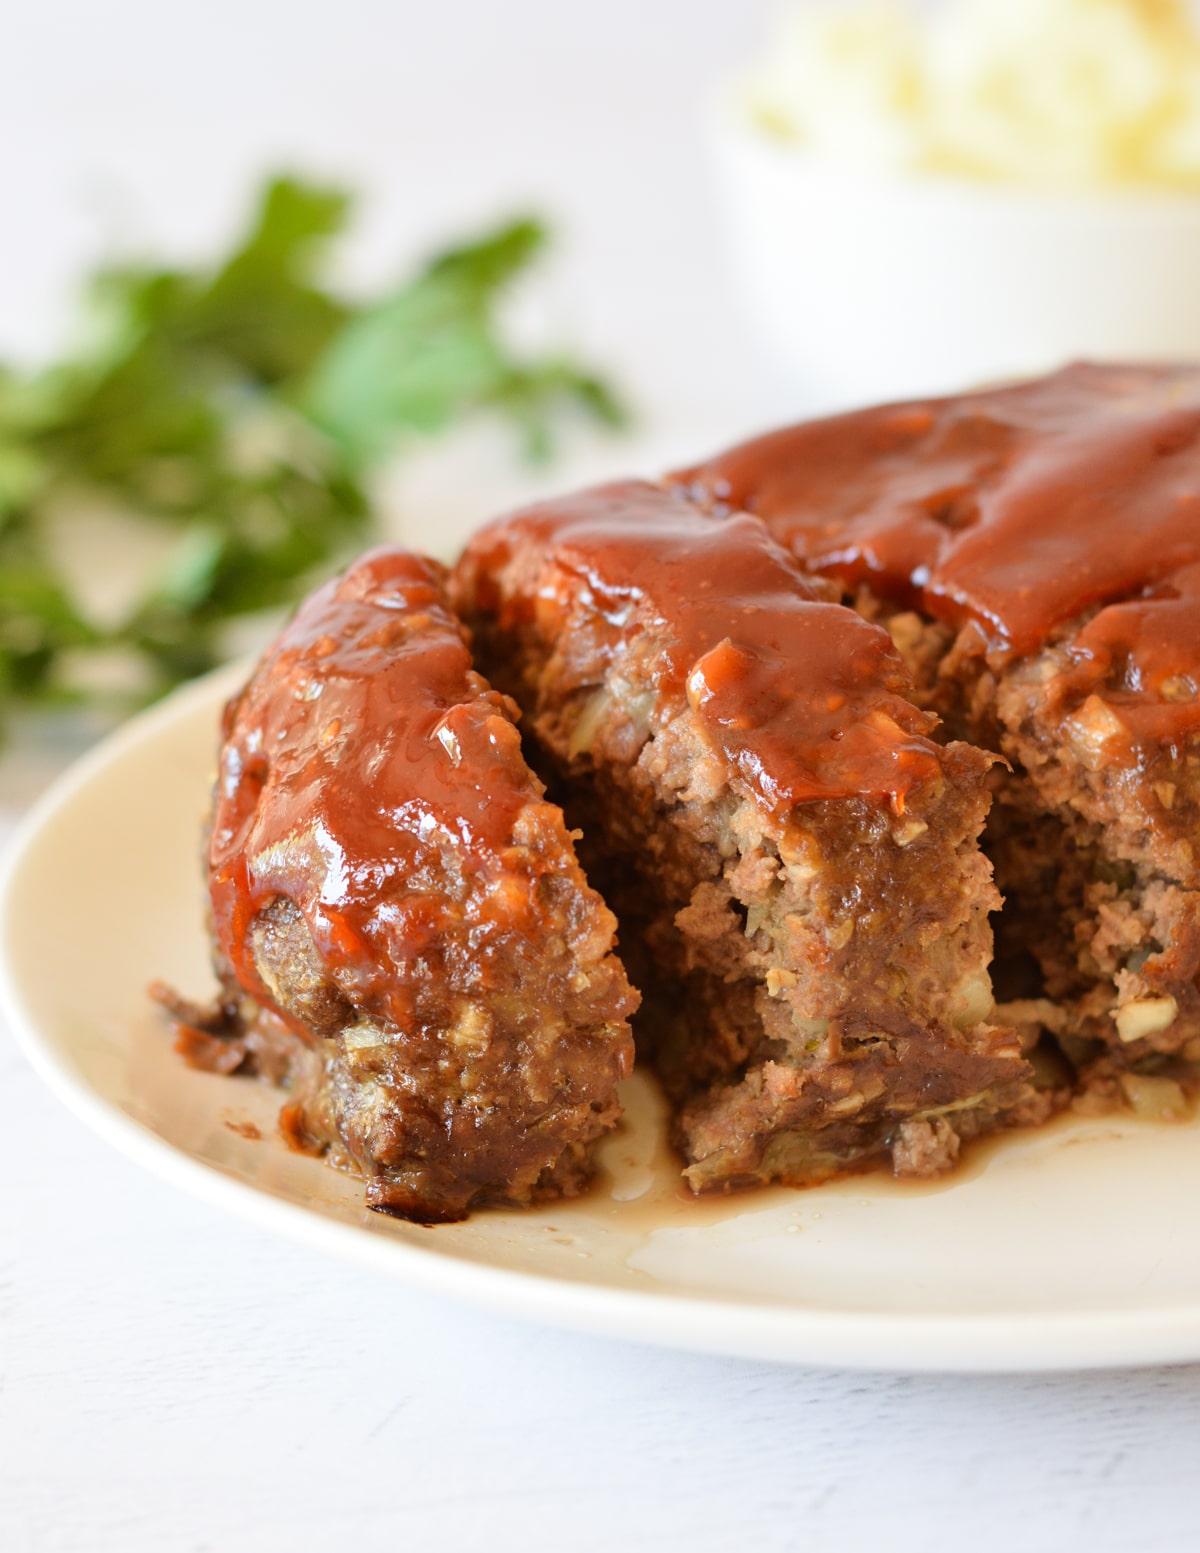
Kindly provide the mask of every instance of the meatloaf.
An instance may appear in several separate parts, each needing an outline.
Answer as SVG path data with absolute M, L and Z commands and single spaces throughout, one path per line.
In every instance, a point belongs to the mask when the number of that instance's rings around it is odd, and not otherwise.
M 1179 1114 L 1200 1063 L 1200 370 L 1081 365 L 1016 387 L 840 415 L 777 432 L 657 481 L 614 484 L 515 513 L 478 533 L 452 574 L 398 551 L 378 551 L 308 602 L 228 712 L 208 859 L 222 1004 L 207 1016 L 174 1001 L 193 1060 L 287 1078 L 289 1135 L 363 1171 L 372 1207 L 428 1220 L 580 1189 L 595 1141 L 618 1117 L 615 1086 L 636 1047 L 665 1085 L 687 1182 L 697 1192 L 774 1180 L 803 1185 L 876 1164 L 921 1177 L 949 1169 L 965 1140 L 1076 1104 Z
M 916 700 L 939 713 L 949 733 L 1003 756 L 991 775 L 997 798 L 983 838 L 1008 906 L 998 921 L 997 981 L 1010 1018 L 1067 1057 L 1076 1086 L 1090 1095 L 1172 1105 L 1200 1055 L 1200 375 L 1196 368 L 1079 364 L 1041 379 L 991 392 L 886 407 L 817 421 L 768 435 L 673 477 L 672 484 L 712 514 L 754 512 L 807 572 L 837 585 L 844 600 L 889 629 L 916 680 Z
M 221 1004 L 207 1016 L 176 1007 L 192 1059 L 227 1070 L 245 1066 L 291 1084 L 282 1122 L 291 1139 L 362 1172 L 370 1207 L 417 1221 L 451 1220 L 482 1204 L 518 1205 L 579 1191 L 589 1176 L 593 1146 L 620 1115 L 615 1086 L 633 1064 L 628 1017 L 638 1001 L 614 952 L 614 916 L 583 877 L 565 820 L 523 758 L 514 705 L 475 672 L 465 631 L 447 606 L 441 567 L 400 550 L 381 548 L 310 597 L 226 712 L 207 859 Z
M 937 719 L 909 700 L 910 678 L 887 632 L 831 598 L 751 514 L 704 512 L 684 491 L 631 482 L 540 506 L 484 530 L 469 546 L 455 574 L 455 593 L 491 678 L 520 701 L 549 776 L 584 833 L 585 863 L 618 913 L 627 962 L 648 999 L 640 1049 L 667 1086 L 690 1185 L 697 1190 L 778 1180 L 805 1185 L 868 1163 L 890 1162 L 897 1172 L 933 1173 L 952 1162 L 962 1138 L 1014 1121 L 1040 1119 L 1050 1108 L 1012 1026 L 992 1017 L 990 913 L 1000 902 L 977 839 L 990 802 L 991 753 L 932 737 Z

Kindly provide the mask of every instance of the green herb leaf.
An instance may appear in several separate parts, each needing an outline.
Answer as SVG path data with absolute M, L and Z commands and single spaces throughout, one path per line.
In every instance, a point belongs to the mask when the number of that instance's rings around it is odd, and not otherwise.
M 608 425 L 622 425 L 624 417 L 611 391 L 595 377 L 560 362 L 525 361 L 513 355 L 498 328 L 496 311 L 505 289 L 546 246 L 545 227 L 526 217 L 476 241 L 442 253 L 413 282 L 348 321 L 315 362 L 298 400 L 308 415 L 334 439 L 352 463 L 369 463 L 383 457 L 406 432 L 432 437 L 460 417 L 487 405 L 503 411 L 525 431 L 528 448 L 539 457 L 549 452 L 552 424 L 559 410 L 573 404 Z
M 548 238 L 541 223 L 526 217 L 440 254 L 413 278 L 376 301 L 355 306 L 329 291 L 323 278 L 332 243 L 344 230 L 351 202 L 343 191 L 279 177 L 266 187 L 244 240 L 215 268 L 191 270 L 131 264 L 103 267 L 90 280 L 88 343 L 76 354 L 31 375 L 0 367 L 0 715 L 15 698 L 47 702 L 73 692 L 63 667 L 85 655 L 135 654 L 158 690 L 212 666 L 221 656 L 223 628 L 236 617 L 288 603 L 372 533 L 367 488 L 374 470 L 411 436 L 433 436 L 479 410 L 501 414 L 522 433 L 528 453 L 545 456 L 559 411 L 572 408 L 603 424 L 620 425 L 624 414 L 607 385 L 565 359 L 525 359 L 507 343 L 499 315 L 506 289 L 542 253 Z M 91 492 L 140 520 L 150 519 L 178 535 L 151 585 L 117 625 L 98 626 L 74 597 L 50 544 L 53 512 Z

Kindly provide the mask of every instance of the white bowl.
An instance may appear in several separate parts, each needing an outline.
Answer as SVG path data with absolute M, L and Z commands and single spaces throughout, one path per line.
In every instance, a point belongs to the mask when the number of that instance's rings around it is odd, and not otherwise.
M 1150 361 L 1200 359 L 1200 197 L 1147 189 L 1061 194 L 931 175 L 857 173 L 770 139 L 727 104 L 715 117 L 714 139 L 733 258 L 752 323 L 787 376 L 811 397 L 829 403 L 954 391 L 970 384 L 1040 372 L 1081 357 Z

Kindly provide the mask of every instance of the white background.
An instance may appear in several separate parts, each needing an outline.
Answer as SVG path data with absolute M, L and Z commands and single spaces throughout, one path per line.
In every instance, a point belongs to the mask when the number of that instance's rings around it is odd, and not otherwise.
M 1200 1370 L 1025 1379 L 855 1377 L 685 1356 L 565 1335 L 412 1294 L 383 1278 L 321 1260 L 176 1195 L 96 1143 L 49 1097 L 0 1029 L 7 1163 L 0 1188 L 0 1548 L 6 1553 L 291 1553 L 299 1548 L 817 1550 L 1186 1549 L 1199 1544 Z M 575 443 L 557 482 L 624 467 L 649 471 L 798 408 L 768 376 L 743 333 L 726 281 L 700 130 L 705 94 L 760 35 L 761 0 L 466 0 L 214 1 L 186 8 L 152 0 L 43 0 L 36 5 L 0 0 L 0 352 L 34 354 L 60 333 L 71 276 L 108 243 L 152 245 L 180 255 L 215 246 L 231 230 L 258 171 L 285 164 L 347 176 L 370 195 L 346 274 L 365 281 L 498 213 L 529 205 L 556 215 L 561 251 L 545 293 L 550 327 L 612 366 L 641 410 L 636 439 Z M 393 490 L 395 528 L 443 551 L 473 521 L 534 486 L 497 438 L 482 434 L 410 466 Z M 0 766 L 0 836 L 58 753 Z

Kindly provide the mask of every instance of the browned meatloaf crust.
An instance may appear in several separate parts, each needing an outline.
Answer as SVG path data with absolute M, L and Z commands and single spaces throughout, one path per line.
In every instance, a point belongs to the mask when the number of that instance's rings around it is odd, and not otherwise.
M 588 1178 L 593 1145 L 620 1115 L 615 1088 L 633 1063 L 628 1017 L 638 1001 L 614 955 L 614 917 L 582 875 L 564 819 L 523 759 L 513 706 L 473 669 L 465 633 L 445 602 L 442 568 L 397 549 L 375 551 L 310 598 L 227 710 L 208 855 L 213 927 L 225 1003 L 216 1016 L 192 1016 L 188 1046 L 195 1059 L 228 1069 L 246 1063 L 293 1084 L 283 1126 L 295 1141 L 328 1150 L 363 1174 L 371 1208 L 426 1221 L 453 1219 L 482 1204 L 519 1204 L 578 1191 Z
M 952 1162 L 962 1136 L 1047 1114 L 1052 1098 L 1036 1090 L 1013 1027 L 991 1020 L 989 912 L 1000 904 L 977 839 L 989 802 L 990 755 L 930 738 L 935 720 L 906 699 L 910 679 L 887 634 L 815 588 L 757 517 L 706 515 L 680 491 L 626 483 L 534 508 L 477 535 L 457 569 L 454 587 L 490 676 L 522 702 L 530 728 L 585 835 L 585 862 L 619 914 L 626 960 L 649 999 L 640 1042 L 676 1105 L 676 1134 L 695 1190 L 775 1179 L 808 1184 L 861 1164 L 890 1160 L 896 1171 L 929 1174 Z

